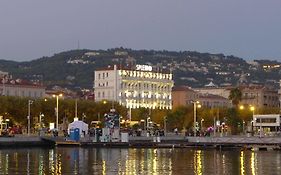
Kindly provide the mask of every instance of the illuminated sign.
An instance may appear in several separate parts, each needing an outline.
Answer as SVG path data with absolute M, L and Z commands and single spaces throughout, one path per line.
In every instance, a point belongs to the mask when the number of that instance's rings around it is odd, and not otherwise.
M 148 71 L 152 71 L 152 66 L 144 65 L 136 65 L 136 70 Z

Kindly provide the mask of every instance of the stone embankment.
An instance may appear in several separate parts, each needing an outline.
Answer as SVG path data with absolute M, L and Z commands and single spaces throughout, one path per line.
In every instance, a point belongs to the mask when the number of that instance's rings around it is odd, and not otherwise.
M 14 137 L 0 137 L 0 147 L 14 147 L 47 146 L 79 146 L 102 147 L 120 147 L 127 148 L 131 147 L 138 148 L 138 147 L 143 148 L 174 148 L 178 147 L 182 148 L 186 147 L 209 148 L 239 148 L 254 149 L 258 148 L 273 149 L 281 149 L 281 137 L 256 137 L 236 136 L 214 137 L 186 137 L 178 135 L 174 135 L 163 137 L 129 137 L 127 142 L 95 142 L 96 139 L 91 137 L 86 137 L 82 138 L 77 142 L 69 140 L 68 138 L 62 137 L 44 136 L 46 137 L 33 136 L 29 136 L 19 135 Z

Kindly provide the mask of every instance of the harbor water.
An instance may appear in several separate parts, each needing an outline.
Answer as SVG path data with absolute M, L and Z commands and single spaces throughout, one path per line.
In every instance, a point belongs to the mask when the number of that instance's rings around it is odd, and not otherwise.
M 214 174 L 253 175 L 268 175 L 266 174 L 275 175 L 281 174 L 281 151 L 256 151 L 235 149 L 227 150 L 222 150 L 208 149 L 206 150 L 191 148 L 159 149 L 137 149 L 131 148 L 127 149 L 113 148 L 92 148 L 70 147 L 58 147 L 56 148 L 4 149 L 0 149 L 0 174 L 90 174 L 95 174 L 99 175 L 108 174 L 158 174 L 165 175 L 174 174 L 178 175 L 189 174 L 205 174 L 209 175 Z

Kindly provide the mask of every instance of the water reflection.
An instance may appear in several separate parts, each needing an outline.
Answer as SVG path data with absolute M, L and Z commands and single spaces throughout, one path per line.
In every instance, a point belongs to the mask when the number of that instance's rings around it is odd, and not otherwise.
M 231 150 L 227 151 L 213 150 L 179 149 L 112 149 L 78 148 L 59 148 L 52 149 L 42 149 L 38 148 L 28 149 L 0 149 L 0 174 L 37 174 L 41 175 L 48 174 L 104 174 L 136 175 L 141 174 L 162 174 L 166 175 L 177 174 L 194 174 L 198 175 L 205 174 L 237 174 L 246 175 L 250 174 L 254 175 L 261 174 L 281 174 L 281 153 L 277 151 L 257 152 L 246 150 Z

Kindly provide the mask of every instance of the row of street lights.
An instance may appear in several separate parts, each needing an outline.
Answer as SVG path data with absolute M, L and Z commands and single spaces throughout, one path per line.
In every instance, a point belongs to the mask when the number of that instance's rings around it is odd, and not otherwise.
M 199 101 L 194 101 L 190 102 L 193 104 L 194 115 L 194 119 L 193 128 L 194 136 L 196 136 L 197 128 L 196 130 L 197 126 L 197 108 L 201 108 L 201 105 Z M 255 109 L 255 107 L 251 105 L 250 104 L 250 109 L 252 112 L 252 116 L 253 114 L 252 118 L 254 119 Z M 262 131 L 261 118 L 260 120 L 260 138 L 261 136 L 261 129 Z M 242 104 L 239 108 L 240 110 L 244 110 L 244 106 Z M 202 128 L 202 123 L 204 122 L 204 118 L 203 120 L 202 118 L 200 122 Z M 245 122 L 243 119 L 243 131 L 244 133 L 244 128 Z M 253 131 L 253 127 L 252 125 L 252 129 Z
M 253 133 L 253 126 L 255 111 L 255 107 L 251 105 L 250 106 L 250 111 L 252 111 L 252 116 L 253 114 L 251 123 L 252 129 L 251 127 Z M 260 118 L 259 123 L 259 127 L 260 131 L 259 132 L 261 138 L 262 136 L 262 118 Z M 240 110 L 244 110 L 244 106 L 242 104 L 239 108 Z M 243 122 L 243 132 L 244 130 L 244 120 Z
M 253 132 L 253 122 L 255 111 L 255 107 L 251 105 L 250 104 L 250 108 L 249 108 L 251 112 L 252 110 L 252 117 L 251 128 L 251 132 Z M 243 134 L 245 131 L 244 132 L 245 129 L 245 121 L 243 120 L 242 126 Z M 240 110 L 244 110 L 246 108 L 242 105 L 240 105 L 239 108 Z
M 56 95 L 53 95 L 54 98 L 56 98 L 56 106 L 55 110 L 56 118 L 56 124 L 55 128 L 58 132 L 59 128 L 59 118 L 58 120 L 59 116 L 58 112 L 59 110 L 58 111 L 59 107 L 59 97 L 62 97 L 63 95 L 64 94 L 60 94 Z M 27 118 L 28 122 L 28 126 L 27 131 L 28 135 L 30 135 L 31 127 L 31 105 L 32 105 L 34 101 L 32 100 L 28 100 L 28 114 Z M 39 121 L 40 119 L 40 126 L 41 124 L 41 120 L 43 115 L 44 117 L 44 114 L 40 114 L 39 118 L 40 117 Z M 45 100 L 46 102 L 46 99 Z

